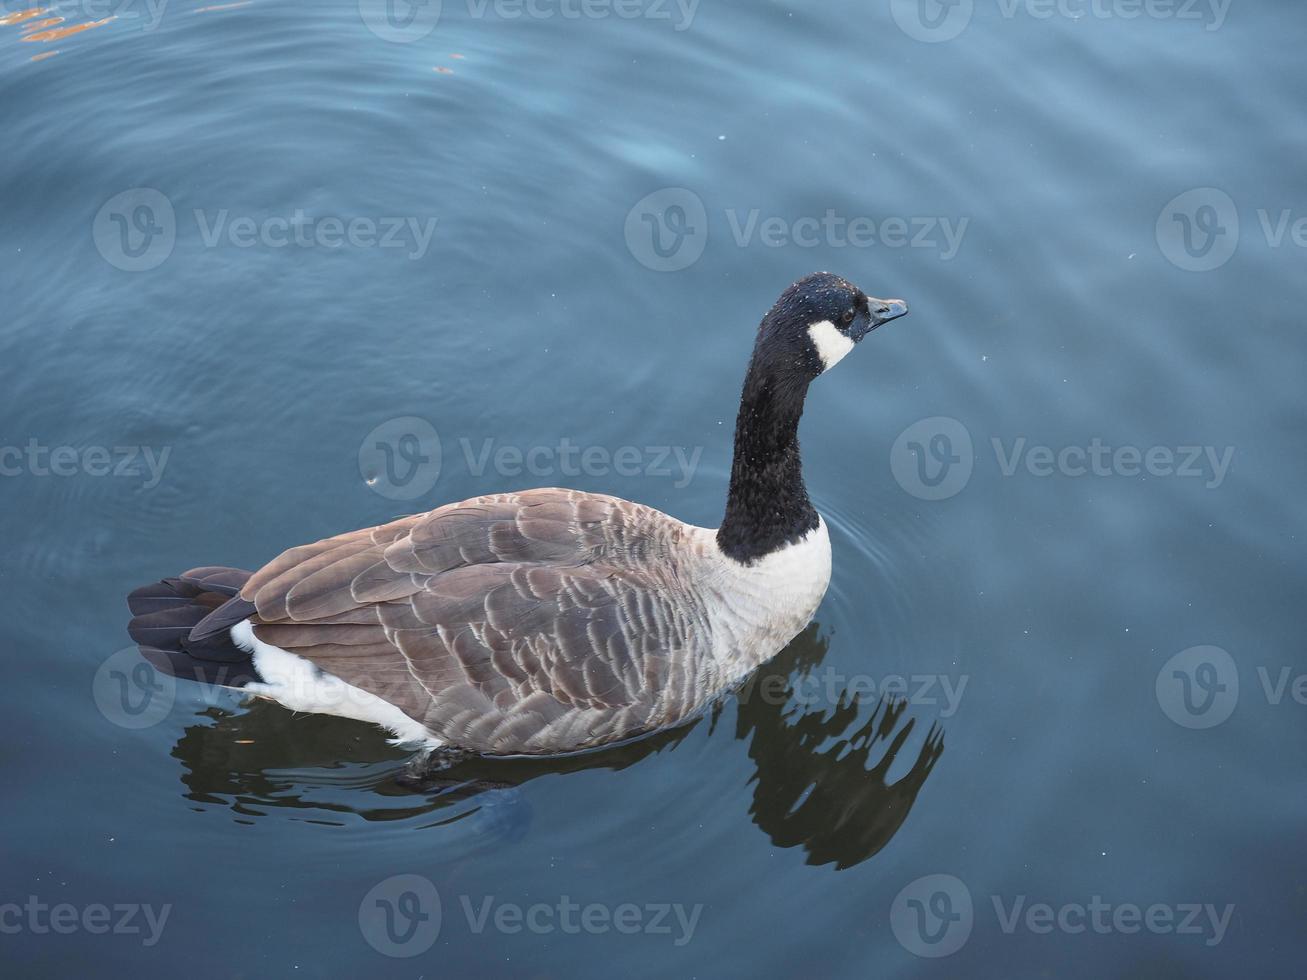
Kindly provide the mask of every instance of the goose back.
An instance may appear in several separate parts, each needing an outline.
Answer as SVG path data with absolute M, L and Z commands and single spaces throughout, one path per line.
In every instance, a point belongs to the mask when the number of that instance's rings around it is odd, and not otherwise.
M 607 496 L 549 489 L 481 497 L 373 528 L 344 534 L 286 552 L 250 577 L 240 596 L 256 610 L 250 621 L 256 640 L 309 661 L 317 669 L 394 706 L 442 742 L 500 754 L 550 752 L 599 744 L 672 724 L 695 710 L 720 686 L 720 670 L 711 655 L 714 631 L 703 593 L 696 589 L 712 537 L 650 508 Z

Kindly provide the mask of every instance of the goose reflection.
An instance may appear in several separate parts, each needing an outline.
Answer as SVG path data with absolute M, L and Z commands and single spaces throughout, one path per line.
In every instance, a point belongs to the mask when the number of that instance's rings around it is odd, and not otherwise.
M 943 732 L 933 723 L 908 773 L 890 783 L 889 771 L 916 725 L 913 718 L 902 719 L 908 702 L 882 699 L 874 707 L 869 718 L 859 726 L 863 706 L 860 697 L 842 691 L 830 711 L 806 711 L 792 704 L 793 687 L 787 687 L 785 701 L 769 697 L 742 697 L 735 737 L 750 741 L 749 754 L 756 767 L 754 798 L 749 815 L 778 847 L 804 847 L 809 865 L 834 864 L 838 870 L 854 866 L 879 852 L 901 827 L 921 788 L 943 750 Z M 875 751 L 880 756 L 867 767 Z
M 467 831 L 499 840 L 521 838 L 529 827 L 530 809 L 521 787 L 538 777 L 598 769 L 621 771 L 657 753 L 673 750 L 703 723 L 714 740 L 726 730 L 721 718 L 735 709 L 734 738 L 745 743 L 753 765 L 751 819 L 780 848 L 802 847 L 808 864 L 849 868 L 878 853 L 901 827 L 943 750 L 943 732 L 933 724 L 906 773 L 892 782 L 888 773 L 911 736 L 917 720 L 906 715 L 906 702 L 887 700 L 866 704 L 846 689 L 819 705 L 806 704 L 795 692 L 825 655 L 828 643 L 815 623 L 706 718 L 623 745 L 567 757 L 490 759 L 429 756 L 413 759 L 358 722 L 323 715 L 291 716 L 280 706 L 257 700 L 241 710 L 207 707 L 176 743 L 172 754 L 183 762 L 186 797 L 200 807 L 227 806 L 239 821 L 248 822 L 278 810 L 312 823 L 416 820 L 420 826 L 448 826 L 468 820 Z

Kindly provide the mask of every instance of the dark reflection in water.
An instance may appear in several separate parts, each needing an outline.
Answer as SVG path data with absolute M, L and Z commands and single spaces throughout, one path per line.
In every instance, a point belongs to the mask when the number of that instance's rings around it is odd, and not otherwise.
M 830 711 L 812 710 L 758 696 L 742 698 L 735 737 L 750 740 L 749 754 L 756 766 L 754 799 L 749 814 L 778 847 L 803 846 L 812 865 L 834 864 L 838 870 L 852 867 L 879 852 L 899 829 L 943 750 L 943 731 L 933 724 L 908 773 L 890 783 L 888 772 L 916 724 L 911 716 L 900 725 L 907 702 L 881 699 L 866 722 L 858 727 L 862 701 L 845 691 Z M 874 750 L 880 752 L 869 769 Z
M 185 766 L 186 797 L 196 803 L 229 806 L 242 823 L 278 810 L 302 811 L 296 819 L 338 826 L 352 817 L 370 821 L 420 820 L 420 826 L 448 826 L 465 820 L 478 835 L 500 840 L 521 838 L 530 824 L 530 807 L 519 788 L 539 777 L 600 769 L 618 771 L 678 745 L 705 719 L 714 738 L 723 712 L 736 705 L 735 739 L 746 742 L 754 768 L 750 817 L 777 847 L 804 847 L 808 864 L 850 868 L 879 852 L 900 828 L 943 749 L 943 732 L 933 725 L 907 773 L 891 783 L 888 772 L 914 729 L 915 718 L 905 717 L 906 701 L 883 700 L 868 708 L 847 688 L 815 705 L 795 697 L 800 683 L 823 660 L 828 644 L 815 623 L 774 660 L 755 674 L 732 698 L 718 704 L 707 718 L 618 747 L 554 759 L 408 757 L 359 723 L 330 717 L 295 715 L 260 699 L 236 714 L 214 706 L 200 712 L 204 722 L 188 726 L 172 752 Z

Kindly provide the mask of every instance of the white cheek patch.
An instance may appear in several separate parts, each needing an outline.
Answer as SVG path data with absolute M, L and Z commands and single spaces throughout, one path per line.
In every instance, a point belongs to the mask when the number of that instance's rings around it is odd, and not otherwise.
M 823 363 L 823 371 L 830 369 L 849 353 L 854 348 L 854 341 L 846 335 L 840 332 L 830 320 L 812 324 L 808 329 L 809 336 Z

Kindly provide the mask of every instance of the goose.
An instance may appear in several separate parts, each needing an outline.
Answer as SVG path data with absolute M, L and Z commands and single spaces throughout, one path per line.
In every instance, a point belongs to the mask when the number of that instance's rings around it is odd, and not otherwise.
M 908 312 L 904 301 L 875 299 L 833 273 L 815 273 L 789 286 L 761 321 L 743 384 L 724 519 L 718 529 L 691 526 L 655 509 L 611 496 L 554 488 L 489 494 L 289 549 L 255 572 L 217 566 L 198 567 L 131 592 L 129 633 L 153 668 L 177 677 L 238 688 L 296 711 L 337 715 L 378 724 L 400 745 L 485 756 L 560 755 L 596 748 L 676 726 L 700 712 L 782 649 L 810 623 L 831 579 L 829 532 L 804 488 L 797 430 L 810 383 L 833 367 L 875 328 Z

